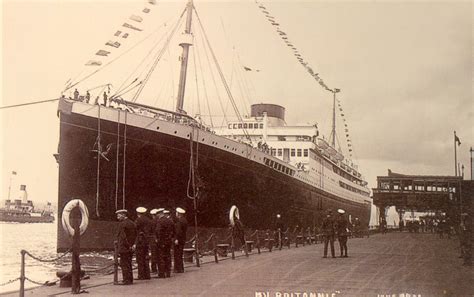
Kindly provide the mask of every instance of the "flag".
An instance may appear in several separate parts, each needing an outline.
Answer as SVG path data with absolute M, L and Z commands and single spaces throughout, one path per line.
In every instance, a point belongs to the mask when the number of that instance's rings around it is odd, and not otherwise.
M 153 5 L 157 4 L 156 3 L 156 0 L 148 0 L 148 4 L 149 3 Z
M 125 23 L 124 22 L 123 27 L 131 29 L 138 31 L 142 31 L 143 30 L 127 23 Z
M 150 9 L 148 8 L 144 8 L 142 11 L 145 13 L 149 13 L 150 11 Z
M 455 134 L 455 142 L 459 145 L 457 146 L 461 145 L 461 142 L 458 136 Z
M 246 71 L 252 71 L 252 69 L 248 67 L 244 66 L 243 66 Z
M 131 15 L 130 18 L 132 20 L 138 22 L 142 22 L 143 20 L 143 18 L 139 16 L 135 15 Z
M 116 42 L 112 41 L 109 41 L 105 44 L 107 45 L 115 48 L 119 48 L 121 44 L 120 43 L 115 41 Z
M 123 32 L 119 30 L 115 32 L 117 33 L 114 34 L 114 36 L 121 36 L 119 35 Z
M 123 38 L 127 38 L 129 35 L 129 33 L 124 33 L 122 37 Z
M 94 60 L 90 60 L 84 65 L 89 66 L 100 66 L 103 64 L 101 63 L 103 62 Z
M 51 202 L 47 202 L 47 206 L 51 206 Z
M 13 175 L 17 175 L 17 172 L 16 171 L 12 171 L 11 174 Z
M 103 56 L 108 56 L 109 53 L 110 55 L 110 52 L 103 50 L 99 50 L 96 54 L 96 55 Z

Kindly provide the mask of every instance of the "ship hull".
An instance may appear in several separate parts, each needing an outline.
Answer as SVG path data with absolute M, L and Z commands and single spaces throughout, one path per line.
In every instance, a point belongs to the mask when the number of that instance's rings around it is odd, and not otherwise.
M 353 217 L 359 217 L 363 224 L 368 225 L 370 214 L 370 205 L 350 201 L 337 197 L 246 157 L 236 154 L 212 144 L 199 143 L 188 138 L 160 132 L 160 121 L 154 123 L 154 130 L 140 128 L 120 122 L 97 118 L 72 112 L 62 112 L 60 116 L 59 174 L 58 213 L 61 222 L 61 212 L 66 203 L 72 199 L 82 199 L 89 209 L 90 221 L 88 229 L 81 238 L 81 249 L 86 250 L 106 250 L 112 248 L 116 225 L 115 210 L 127 208 L 131 217 L 135 219 L 135 207 L 143 206 L 149 209 L 162 207 L 172 209 L 178 206 L 187 209 L 188 222 L 194 222 L 194 201 L 187 196 L 193 192 L 190 180 L 190 158 L 192 153 L 197 186 L 199 186 L 199 198 L 197 202 L 198 226 L 202 228 L 228 228 L 228 212 L 233 204 L 239 208 L 241 220 L 246 227 L 259 230 L 275 228 L 275 214 L 281 214 L 284 224 L 291 228 L 297 225 L 304 228 L 319 226 L 327 209 L 343 208 Z M 59 251 L 70 249 L 70 240 L 59 223 L 57 247 Z M 193 129 L 194 133 L 201 133 L 202 139 L 216 137 Z M 181 125 L 176 124 L 178 133 Z M 101 137 L 98 145 L 99 129 Z
M 50 216 L 35 217 L 23 216 L 15 216 L 3 214 L 0 214 L 0 222 L 7 222 L 28 223 L 53 223 L 54 221 L 54 217 Z

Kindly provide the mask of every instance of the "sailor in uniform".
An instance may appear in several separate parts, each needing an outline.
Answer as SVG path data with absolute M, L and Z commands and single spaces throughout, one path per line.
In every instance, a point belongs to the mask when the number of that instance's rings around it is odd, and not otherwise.
M 332 216 L 332 212 L 333 211 L 329 210 L 326 217 L 323 221 L 322 224 L 322 229 L 324 240 L 324 254 L 323 258 L 327 258 L 328 246 L 328 244 L 330 244 L 331 252 L 332 257 L 335 258 L 334 242 L 335 238 L 335 234 L 334 221 Z
M 151 234 L 152 224 L 151 220 L 146 216 L 147 209 L 143 207 L 138 207 L 136 210 L 137 214 L 137 218 L 135 223 L 137 230 L 137 236 L 135 244 L 136 248 L 136 259 L 138 267 L 138 277 L 137 279 L 141 280 L 150 279 L 149 253 L 149 238 Z
M 151 273 L 157 273 L 158 271 L 158 253 L 157 249 L 156 228 L 156 222 L 158 217 L 157 212 L 158 214 L 158 209 L 151 209 L 150 213 L 152 217 L 152 234 L 149 241 L 149 246 L 151 254 Z
M 158 277 L 161 278 L 170 277 L 171 273 L 171 247 L 172 241 L 174 234 L 174 224 L 172 220 L 169 216 L 169 210 L 164 210 L 162 215 L 159 218 L 156 225 L 156 233 L 158 245 Z
M 348 235 L 348 229 L 349 223 L 347 220 L 344 215 L 345 211 L 341 209 L 338 209 L 339 217 L 336 222 L 336 230 L 338 238 L 340 249 L 340 257 L 348 257 L 347 243 Z
M 130 285 L 133 283 L 132 260 L 132 247 L 136 239 L 136 228 L 134 223 L 127 216 L 127 210 L 122 209 L 117 211 L 116 210 L 117 219 L 120 221 L 118 231 L 116 235 L 117 248 L 120 260 L 119 264 L 121 268 L 123 277 L 123 281 L 118 284 L 125 285 Z
M 174 273 L 184 273 L 183 255 L 183 251 L 186 240 L 187 225 L 187 221 L 185 217 L 185 210 L 179 207 L 176 210 L 175 233 L 174 248 Z

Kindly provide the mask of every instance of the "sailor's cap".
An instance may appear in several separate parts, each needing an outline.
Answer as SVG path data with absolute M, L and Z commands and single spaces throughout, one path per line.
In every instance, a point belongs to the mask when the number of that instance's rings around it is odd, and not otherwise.
M 462 216 L 468 216 L 468 214 L 469 213 L 465 212 L 460 215 Z
M 150 214 L 154 215 L 157 214 L 158 210 L 159 209 L 152 209 L 150 212 Z
M 142 214 L 147 212 L 147 209 L 144 207 L 138 207 L 137 209 L 136 207 L 136 212 Z
M 164 208 L 158 208 L 157 211 L 157 213 L 163 212 L 164 210 Z
M 125 209 L 121 209 L 119 210 L 118 210 L 114 213 L 119 214 L 126 214 L 129 212 Z
M 338 209 L 338 211 L 337 209 L 338 213 L 343 214 L 346 212 L 342 209 Z
M 179 207 L 177 207 L 176 210 L 176 212 L 182 214 L 186 213 L 187 212 L 183 209 Z
M 166 214 L 170 213 L 170 211 L 165 209 L 164 208 L 163 213 Z
M 276 217 L 279 218 L 282 216 L 279 214 L 277 214 Z

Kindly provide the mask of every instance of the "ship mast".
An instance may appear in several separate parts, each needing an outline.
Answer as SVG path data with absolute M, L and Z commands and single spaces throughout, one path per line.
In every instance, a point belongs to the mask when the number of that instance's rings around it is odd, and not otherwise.
M 183 49 L 181 59 L 181 64 L 180 77 L 178 89 L 178 95 L 177 99 L 176 112 L 180 113 L 184 112 L 183 108 L 186 80 L 188 59 L 189 53 L 189 48 L 192 44 L 191 26 L 192 18 L 193 4 L 193 0 L 188 0 L 186 11 L 187 11 L 187 15 L 185 32 L 183 36 L 184 40 L 179 44 Z
M 336 93 L 340 92 L 340 89 L 334 88 L 336 89 L 332 90 L 333 94 L 333 114 L 332 125 L 331 138 L 332 136 L 331 143 L 332 147 L 335 148 L 336 129 L 336 113 L 335 109 L 336 103 Z

